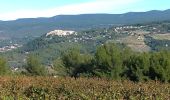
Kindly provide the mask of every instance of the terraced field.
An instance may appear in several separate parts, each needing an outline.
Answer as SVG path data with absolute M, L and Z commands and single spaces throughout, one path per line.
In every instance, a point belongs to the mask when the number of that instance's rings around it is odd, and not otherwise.
M 145 31 L 133 31 L 135 32 L 132 32 L 136 34 L 132 34 L 128 36 L 121 39 L 122 43 L 126 44 L 126 45 L 132 49 L 133 51 L 142 52 L 146 52 L 150 51 L 150 47 L 147 45 L 146 45 L 144 40 L 145 40 L 144 34 L 145 35 L 147 35 L 149 33 Z

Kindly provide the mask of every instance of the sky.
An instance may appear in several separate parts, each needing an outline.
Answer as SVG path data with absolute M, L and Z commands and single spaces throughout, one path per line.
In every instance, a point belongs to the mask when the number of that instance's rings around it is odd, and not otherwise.
M 170 0 L 0 0 L 0 20 L 14 20 L 20 18 L 28 18 L 47 17 L 51 17 L 57 15 L 67 15 L 86 14 L 107 13 L 110 14 L 119 14 L 129 12 L 140 12 L 152 10 L 163 10 L 170 9 Z

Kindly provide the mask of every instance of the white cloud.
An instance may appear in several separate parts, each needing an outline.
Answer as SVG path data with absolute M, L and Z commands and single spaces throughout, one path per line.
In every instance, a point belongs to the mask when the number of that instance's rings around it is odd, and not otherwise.
M 126 6 L 132 5 L 133 4 L 141 0 L 95 0 L 97 1 L 88 2 L 79 4 L 65 5 L 67 6 L 57 7 L 52 9 L 42 10 L 43 11 L 37 10 L 20 10 L 15 12 L 0 14 L 0 20 L 13 20 L 19 18 L 28 18 L 45 17 L 49 17 L 62 14 L 79 14 L 102 13 L 117 13 Z

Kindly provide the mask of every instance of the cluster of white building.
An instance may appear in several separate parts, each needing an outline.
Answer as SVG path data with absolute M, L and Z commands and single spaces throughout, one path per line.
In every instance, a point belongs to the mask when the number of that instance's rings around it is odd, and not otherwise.
M 55 30 L 53 31 L 52 31 L 46 34 L 46 36 L 50 36 L 48 35 L 52 36 L 56 36 L 55 35 L 63 37 L 61 36 L 63 36 L 75 34 L 76 36 L 76 32 L 74 31 L 60 30 Z
M 14 44 L 9 46 L 5 46 L 1 48 L 0 47 L 0 52 L 4 52 L 9 51 L 20 47 L 22 46 L 18 44 Z
M 116 32 L 121 31 L 128 29 L 140 29 L 144 27 L 145 26 L 119 26 L 121 27 L 116 27 L 115 26 L 114 31 L 118 31 Z

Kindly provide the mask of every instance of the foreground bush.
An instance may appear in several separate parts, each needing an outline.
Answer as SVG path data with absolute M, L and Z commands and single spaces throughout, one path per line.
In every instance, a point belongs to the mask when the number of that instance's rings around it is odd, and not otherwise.
M 67 77 L 65 78 L 41 77 L 0 77 L 0 99 L 3 100 L 14 100 L 12 99 L 19 100 L 63 100 L 67 99 L 76 100 L 80 99 L 81 100 L 118 100 L 122 99 L 127 100 L 132 99 L 137 100 L 141 99 L 152 100 L 168 100 L 169 97 L 170 99 L 170 84 L 155 82 L 156 81 L 150 82 L 152 81 L 145 83 L 136 83 L 129 81 L 122 81 L 117 82 L 115 81 L 102 79 L 94 78 L 86 79 L 88 78 L 78 78 L 78 79 Z
M 10 69 L 8 65 L 7 66 L 7 61 L 1 57 L 0 58 L 0 73 L 1 77 L 3 75 L 9 75 L 10 71 Z

